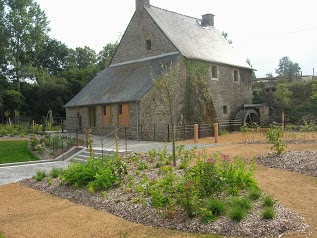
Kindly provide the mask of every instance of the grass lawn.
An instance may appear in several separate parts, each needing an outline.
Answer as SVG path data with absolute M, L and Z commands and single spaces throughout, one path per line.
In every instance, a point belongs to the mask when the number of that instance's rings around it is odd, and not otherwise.
M 32 154 L 32 153 L 28 148 L 28 141 L 0 141 L 0 164 L 17 162 L 21 162 L 39 160 L 39 158 Z

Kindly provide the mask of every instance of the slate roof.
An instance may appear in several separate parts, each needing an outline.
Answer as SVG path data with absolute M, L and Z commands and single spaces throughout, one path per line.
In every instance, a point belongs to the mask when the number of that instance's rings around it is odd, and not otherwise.
M 101 72 L 94 78 L 73 98 L 63 107 L 90 106 L 104 104 L 130 102 L 140 100 L 153 86 L 153 78 L 156 78 L 160 76 L 162 72 L 162 64 L 166 65 L 171 63 L 175 64 L 180 59 L 181 55 L 177 52 L 170 53 L 154 57 L 146 58 L 139 60 L 112 65 Z
M 231 65 L 251 69 L 251 68 L 246 62 L 246 58 L 242 58 L 230 44 L 225 40 L 220 31 L 219 31 L 213 26 L 209 26 L 208 29 L 203 28 L 199 23 L 201 19 L 194 18 L 152 6 L 145 8 L 152 18 L 178 50 L 187 58 L 196 59 L 205 61 Z

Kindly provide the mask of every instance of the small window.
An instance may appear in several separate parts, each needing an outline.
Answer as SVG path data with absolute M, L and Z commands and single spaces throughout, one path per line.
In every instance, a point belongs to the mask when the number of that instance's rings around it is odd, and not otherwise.
M 152 44 L 151 40 L 146 40 L 146 50 L 148 50 L 148 51 L 152 49 Z
M 227 106 L 223 106 L 223 114 L 228 114 L 228 107 Z
M 233 78 L 234 82 L 238 82 L 239 80 L 239 71 L 238 70 L 234 70 L 233 73 Z
M 118 111 L 119 115 L 122 115 L 122 104 L 120 104 L 118 108 Z
M 217 66 L 212 65 L 211 68 L 211 78 L 217 78 L 218 77 L 217 72 Z
M 107 115 L 107 106 L 103 106 L 103 115 Z

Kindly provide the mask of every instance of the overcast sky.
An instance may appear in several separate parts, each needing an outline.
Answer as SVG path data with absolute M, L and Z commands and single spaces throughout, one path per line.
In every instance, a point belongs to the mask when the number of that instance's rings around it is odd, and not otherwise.
M 250 0 L 197 0 L 193 1 L 175 0 L 150 0 L 151 5 L 197 18 L 206 13 L 211 13 L 215 15 L 215 26 L 218 30 L 228 33 L 229 37 L 233 42 L 233 46 L 243 54 L 245 58 L 249 58 L 256 71 L 257 77 L 264 77 L 266 73 L 275 73 L 280 58 L 287 55 L 294 62 L 299 63 L 303 74 L 313 74 L 313 67 L 317 75 L 317 7 L 314 0 L 291 1 L 287 0 L 268 0 L 264 1 Z M 50 22 L 51 36 L 64 43 L 70 48 L 89 46 L 98 53 L 106 44 L 115 42 L 124 33 L 135 10 L 135 0 L 117 0 L 113 1 L 97 0 L 35 0 L 45 12 Z

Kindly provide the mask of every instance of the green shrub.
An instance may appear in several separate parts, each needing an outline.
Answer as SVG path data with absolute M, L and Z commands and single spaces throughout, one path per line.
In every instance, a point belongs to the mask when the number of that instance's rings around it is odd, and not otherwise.
M 42 181 L 46 176 L 47 178 L 47 175 L 45 171 L 37 171 L 36 175 L 31 178 L 35 179 L 37 181 Z
M 260 198 L 261 196 L 261 190 L 259 189 L 253 189 L 255 188 L 249 190 L 249 195 L 248 195 L 251 200 L 256 200 Z
M 272 144 L 271 150 L 274 150 L 278 153 L 276 154 L 280 154 L 285 150 L 286 146 L 282 139 L 282 127 L 272 124 L 266 133 L 266 137 L 268 140 L 268 142 Z
M 208 199 L 205 203 L 205 208 L 210 211 L 211 211 L 214 216 L 218 217 L 225 214 L 226 210 L 226 205 L 224 201 L 216 198 L 210 198 L 212 199 Z
M 65 168 L 62 178 L 64 182 L 75 186 L 76 187 L 84 187 L 89 185 L 90 189 L 98 190 L 103 189 L 107 189 L 113 186 L 117 182 L 121 180 L 126 172 L 124 165 L 119 158 L 112 156 L 108 156 L 110 157 L 97 159 L 89 158 L 86 164 L 76 163 L 70 164 L 66 170 Z
M 199 210 L 199 216 L 202 222 L 205 223 L 209 223 L 215 221 L 215 217 L 213 213 L 211 213 L 213 212 L 203 207 L 202 206 Z
M 249 200 L 245 197 L 232 197 L 231 201 L 230 202 L 232 207 L 239 207 L 246 211 L 250 210 L 252 206 Z
M 272 206 L 276 203 L 275 202 L 272 197 L 268 196 L 265 196 L 263 199 L 263 206 L 268 207 L 274 207 Z
M 142 170 L 140 171 L 145 170 L 149 169 L 149 168 L 148 164 L 144 163 L 145 162 L 141 162 L 139 163 L 137 168 L 139 169 L 137 170 Z
M 239 206 L 233 206 L 229 211 L 228 215 L 230 219 L 232 219 L 234 221 L 239 222 L 245 218 L 247 213 L 246 213 L 245 209 L 244 209 Z
M 64 170 L 61 168 L 54 168 L 50 171 L 50 175 L 52 178 L 56 178 L 62 175 Z
M 266 207 L 262 209 L 261 215 L 262 219 L 273 219 L 275 216 L 275 212 L 273 208 L 271 207 Z

